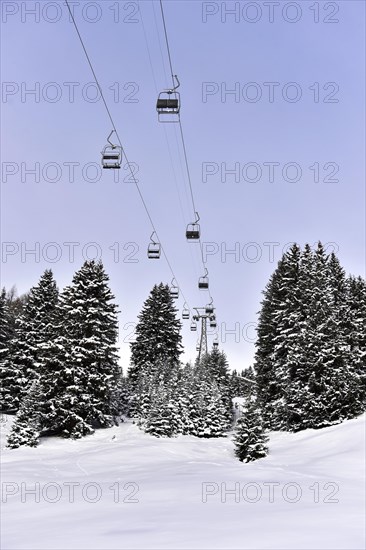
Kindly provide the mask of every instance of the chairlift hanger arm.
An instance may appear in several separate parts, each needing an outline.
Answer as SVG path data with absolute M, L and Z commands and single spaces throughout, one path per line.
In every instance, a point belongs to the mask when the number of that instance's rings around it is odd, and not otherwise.
M 180 82 L 177 76 L 178 75 L 172 75 L 173 81 L 174 84 L 174 77 L 177 83 L 176 86 L 172 88 L 172 92 L 173 92 L 180 86 Z
M 109 135 L 107 139 L 108 142 L 112 147 L 113 148 L 117 147 L 110 141 L 110 138 L 114 132 L 114 130 L 113 128 Z

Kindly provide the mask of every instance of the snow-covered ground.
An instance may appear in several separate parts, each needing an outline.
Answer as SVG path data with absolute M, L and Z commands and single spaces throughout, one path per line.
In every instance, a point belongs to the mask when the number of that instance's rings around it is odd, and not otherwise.
M 271 433 L 269 457 L 249 464 L 242 464 L 234 458 L 232 441 L 226 438 L 201 440 L 188 436 L 171 439 L 157 439 L 142 433 L 134 424 L 126 423 L 78 441 L 71 441 L 52 438 L 43 441 L 37 449 L 23 448 L 16 450 L 3 449 L 10 424 L 9 416 L 2 424 L 2 513 L 1 546 L 3 550 L 18 549 L 89 549 L 292 549 L 343 549 L 352 550 L 365 548 L 365 415 L 359 418 L 323 430 L 308 430 L 296 434 Z

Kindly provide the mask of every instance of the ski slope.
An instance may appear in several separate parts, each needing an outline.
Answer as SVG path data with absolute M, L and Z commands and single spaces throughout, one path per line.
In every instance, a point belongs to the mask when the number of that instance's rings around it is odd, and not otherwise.
M 269 457 L 249 464 L 242 464 L 233 457 L 233 444 L 230 438 L 200 440 L 189 435 L 173 439 L 157 439 L 142 433 L 133 423 L 125 423 L 77 441 L 72 441 L 53 438 L 45 439 L 38 448 L 5 449 L 5 437 L 12 420 L 5 416 L 1 431 L 2 459 L 2 511 L 1 546 L 3 550 L 37 549 L 59 550 L 128 549 L 307 549 L 352 550 L 365 549 L 365 415 L 359 418 L 320 430 L 308 430 L 294 434 L 275 432 L 271 434 Z

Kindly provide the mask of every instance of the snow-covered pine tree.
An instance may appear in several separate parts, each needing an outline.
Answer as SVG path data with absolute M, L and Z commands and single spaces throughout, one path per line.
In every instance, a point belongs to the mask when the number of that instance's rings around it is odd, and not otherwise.
M 267 446 L 268 438 L 265 431 L 262 417 L 256 401 L 249 399 L 243 409 L 243 413 L 238 420 L 235 429 L 234 441 L 235 447 L 235 454 L 241 462 L 247 463 L 265 457 L 268 453 L 268 448 Z
M 178 378 L 173 380 L 173 389 L 172 398 L 174 402 L 174 414 L 173 421 L 176 434 L 191 435 L 197 435 L 197 426 L 200 416 L 197 399 L 197 391 L 196 382 L 192 365 L 188 363 L 183 368 L 178 371 Z
M 6 297 L 6 291 L 4 287 L 0 293 L 0 361 L 4 355 L 4 350 L 7 351 L 10 336 L 9 333 L 9 318 L 7 302 Z
M 201 437 L 216 437 L 223 436 L 230 426 L 232 418 L 232 405 L 229 392 L 229 379 L 227 369 L 227 361 L 224 353 L 215 350 L 211 353 L 207 354 L 202 357 L 200 363 L 196 363 L 194 369 L 189 402 L 190 408 L 189 412 L 193 427 L 192 434 Z
M 225 431 L 232 420 L 232 397 L 230 387 L 230 378 L 227 358 L 224 352 L 217 349 L 214 349 L 202 357 L 200 362 L 196 367 L 196 372 L 198 375 L 198 379 L 207 381 L 212 385 L 217 403 L 220 401 L 219 405 L 221 408 L 223 404 L 226 411 L 224 414 L 224 418 L 222 430 Z M 220 398 L 218 402 L 217 392 L 218 392 Z
M 51 270 L 46 270 L 40 279 L 39 283 L 30 290 L 21 314 L 15 320 L 15 328 L 8 355 L 1 365 L 1 401 L 5 410 L 14 412 L 18 410 L 21 403 L 37 375 L 38 365 L 43 353 L 42 348 L 49 340 L 51 335 L 50 328 L 53 324 L 58 300 L 58 290 Z
M 296 367 L 292 369 L 286 396 L 288 416 L 288 429 L 297 430 L 310 427 L 317 428 L 333 424 L 361 413 L 362 409 L 360 401 L 360 381 L 353 364 L 350 346 L 347 340 L 347 329 L 349 313 L 346 301 L 346 280 L 344 272 L 334 255 L 328 258 L 320 242 L 313 257 L 313 266 L 310 273 L 303 272 L 304 282 L 301 286 L 308 298 L 302 303 L 306 313 L 301 336 L 291 349 Z M 296 358 L 293 351 L 296 347 Z M 309 285 L 309 274 L 311 281 Z
M 273 316 L 272 322 L 279 332 L 273 352 L 270 358 L 274 377 L 281 381 L 277 397 L 264 404 L 264 410 L 267 414 L 268 424 L 274 429 L 301 430 L 309 427 L 316 428 L 326 426 L 361 413 L 360 380 L 354 368 L 350 346 L 347 339 L 349 320 L 349 309 L 347 305 L 347 286 L 344 272 L 335 256 L 328 257 L 320 242 L 314 254 L 307 244 L 301 256 L 295 292 L 287 297 L 284 307 L 279 307 Z M 283 322 L 283 312 L 287 310 L 287 321 Z
M 257 329 L 258 336 L 256 344 L 255 369 L 257 385 L 258 399 L 266 425 L 275 429 L 279 428 L 278 419 L 274 414 L 276 408 L 275 403 L 279 404 L 283 401 L 285 379 L 278 375 L 279 370 L 286 370 L 286 364 L 289 342 L 296 340 L 300 332 L 299 315 L 299 291 L 298 282 L 299 278 L 300 248 L 295 243 L 288 252 L 283 256 L 265 289 Z
M 245 397 L 249 395 L 252 395 L 255 389 L 256 385 L 255 373 L 253 367 L 249 366 L 238 373 L 235 368 L 230 374 L 230 393 L 232 398 L 237 397 Z
M 23 446 L 35 447 L 39 445 L 40 427 L 39 419 L 37 407 L 43 397 L 40 391 L 39 380 L 35 378 L 27 394 L 22 401 L 20 408 L 17 413 L 10 433 L 7 439 L 7 447 L 14 449 Z
M 5 359 L 9 356 L 10 340 L 9 314 L 8 307 L 6 297 L 6 291 L 4 287 L 0 294 L 0 368 L 2 364 L 3 366 Z
M 6 304 L 8 312 L 8 316 L 9 332 L 12 339 L 14 337 L 16 320 L 20 317 L 25 307 L 26 303 L 28 299 L 29 292 L 23 294 L 18 297 L 16 286 L 14 284 L 6 293 Z
M 93 432 L 95 427 L 107 427 L 113 424 L 116 413 L 114 395 L 120 374 L 120 370 L 117 363 L 117 352 L 116 343 L 118 331 L 117 318 L 117 306 L 112 302 L 114 297 L 108 285 L 109 279 L 105 272 L 101 262 L 86 261 L 80 270 L 75 274 L 71 285 L 65 288 L 60 297 L 60 310 L 62 314 L 61 339 L 54 344 L 59 347 L 63 361 L 56 356 L 57 365 L 60 370 L 57 375 L 57 391 L 51 392 L 49 404 L 53 411 L 50 428 L 65 437 L 77 438 Z M 43 426 L 47 430 L 47 414 L 43 421 Z M 53 366 L 51 361 L 45 369 Z
M 202 422 L 197 434 L 200 437 L 223 437 L 231 426 L 232 414 L 232 407 L 228 408 L 228 403 L 226 397 L 222 392 L 222 389 L 215 380 L 209 382 L 201 381 L 203 394 L 202 403 Z
M 177 310 L 174 306 L 174 301 L 171 296 L 169 286 L 162 283 L 154 286 L 141 311 L 135 331 L 137 339 L 131 343 L 131 365 L 128 372 L 128 376 L 132 391 L 132 402 L 139 399 L 137 395 L 141 378 L 154 378 L 163 368 L 168 380 L 170 371 L 179 366 L 179 357 L 182 352 L 181 338 L 181 323 L 176 316 Z
M 144 431 L 156 437 L 170 437 L 174 435 L 172 420 L 173 412 L 169 397 L 168 390 L 165 384 L 162 381 L 158 386 L 154 386 L 152 390 L 151 401 L 151 405 L 147 414 L 146 420 L 144 420 Z
M 0 410 L 3 411 L 8 410 L 12 403 L 11 390 L 13 383 L 13 379 L 11 371 L 9 371 L 9 364 L 7 361 L 9 357 L 11 336 L 11 332 L 9 320 L 9 314 L 6 296 L 6 291 L 4 287 L 0 294 L 0 362 L 1 400 Z
M 360 277 L 351 276 L 347 280 L 347 302 L 349 314 L 349 321 L 347 333 L 347 339 L 350 346 L 350 350 L 352 357 L 352 362 L 355 370 L 359 376 L 360 388 L 360 399 L 364 411 L 366 408 L 366 281 Z

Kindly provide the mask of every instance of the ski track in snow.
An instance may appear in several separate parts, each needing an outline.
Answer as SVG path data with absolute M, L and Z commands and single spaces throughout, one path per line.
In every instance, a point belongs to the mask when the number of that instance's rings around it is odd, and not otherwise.
M 278 432 L 271 433 L 268 457 L 249 464 L 242 464 L 234 457 L 232 438 L 200 439 L 190 436 L 157 439 L 141 432 L 135 424 L 127 422 L 76 441 L 64 440 L 60 438 L 44 438 L 38 448 L 5 449 L 5 440 L 11 424 L 11 416 L 1 429 L 2 463 L 2 512 L 1 547 L 5 550 L 67 550 L 164 549 L 320 550 L 357 550 L 365 548 L 365 415 L 321 430 L 307 430 L 293 434 Z M 275 483 L 273 503 L 270 498 L 268 483 Z M 69 484 L 74 482 L 74 499 L 70 499 Z M 92 503 L 96 492 L 95 485 L 100 489 L 100 499 Z M 33 493 L 26 494 L 25 489 L 33 489 Z M 35 489 L 40 501 L 35 501 Z M 82 494 L 88 486 L 90 493 Z M 314 498 L 317 490 L 319 503 Z M 288 501 L 298 496 L 298 501 Z

